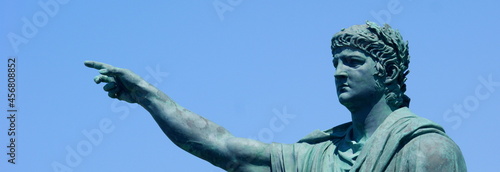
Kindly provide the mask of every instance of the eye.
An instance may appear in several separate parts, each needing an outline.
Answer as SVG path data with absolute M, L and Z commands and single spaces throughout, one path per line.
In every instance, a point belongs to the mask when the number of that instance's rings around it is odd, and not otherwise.
M 338 65 L 338 58 L 334 58 L 332 62 L 333 62 L 333 66 L 336 68 Z
M 359 57 L 354 56 L 350 56 L 343 59 L 344 64 L 350 67 L 351 67 L 355 68 L 360 66 L 364 64 L 365 60 Z
M 353 59 L 350 57 L 349 57 L 344 60 L 347 65 L 348 65 L 353 63 Z

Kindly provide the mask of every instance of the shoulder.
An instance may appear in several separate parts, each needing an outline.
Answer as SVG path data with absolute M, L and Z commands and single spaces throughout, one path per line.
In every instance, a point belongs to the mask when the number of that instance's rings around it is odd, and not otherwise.
M 332 128 L 324 131 L 316 130 L 312 132 L 298 141 L 298 143 L 305 143 L 314 144 L 323 142 L 327 141 L 336 140 L 343 138 L 352 127 L 352 122 L 349 122 L 342 124 Z
M 462 153 L 460 149 L 455 142 L 445 135 L 437 133 L 427 133 L 414 138 L 405 145 L 401 150 L 410 166 L 413 166 L 417 169 L 422 169 L 422 171 L 466 171 L 465 162 Z

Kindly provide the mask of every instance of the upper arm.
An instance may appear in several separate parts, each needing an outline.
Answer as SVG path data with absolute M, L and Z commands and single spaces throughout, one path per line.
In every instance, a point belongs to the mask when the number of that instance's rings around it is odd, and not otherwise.
M 429 134 L 425 134 L 414 139 L 408 143 L 406 152 L 413 152 L 406 155 L 410 155 L 409 160 L 411 169 L 417 169 L 414 171 L 467 171 L 466 168 L 464 159 L 462 154 L 458 146 L 449 138 L 445 136 L 433 133 Z
M 218 166 L 228 171 L 270 171 L 271 160 L 270 153 L 270 146 L 272 145 L 255 140 L 244 138 L 232 137 L 225 140 L 225 148 L 228 154 L 228 161 L 222 164 L 218 164 Z

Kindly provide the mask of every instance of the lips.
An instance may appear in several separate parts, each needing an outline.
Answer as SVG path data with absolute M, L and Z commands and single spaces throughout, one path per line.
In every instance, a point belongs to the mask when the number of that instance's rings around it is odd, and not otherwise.
M 342 84 L 338 86 L 337 89 L 339 92 L 343 92 L 348 90 L 346 89 L 350 87 L 346 84 Z

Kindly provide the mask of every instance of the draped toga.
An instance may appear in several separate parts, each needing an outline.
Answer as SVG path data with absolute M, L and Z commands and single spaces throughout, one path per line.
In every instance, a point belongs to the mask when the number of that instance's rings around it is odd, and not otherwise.
M 465 161 L 459 148 L 445 133 L 442 127 L 431 121 L 413 114 L 409 109 L 405 107 L 392 112 L 376 130 L 370 138 L 363 143 L 358 143 L 352 139 L 352 122 L 346 123 L 325 131 L 315 131 L 305 137 L 298 142 L 293 144 L 287 144 L 273 143 L 271 150 L 271 171 L 276 172 L 323 172 L 367 171 L 371 172 L 390 171 L 466 171 Z

